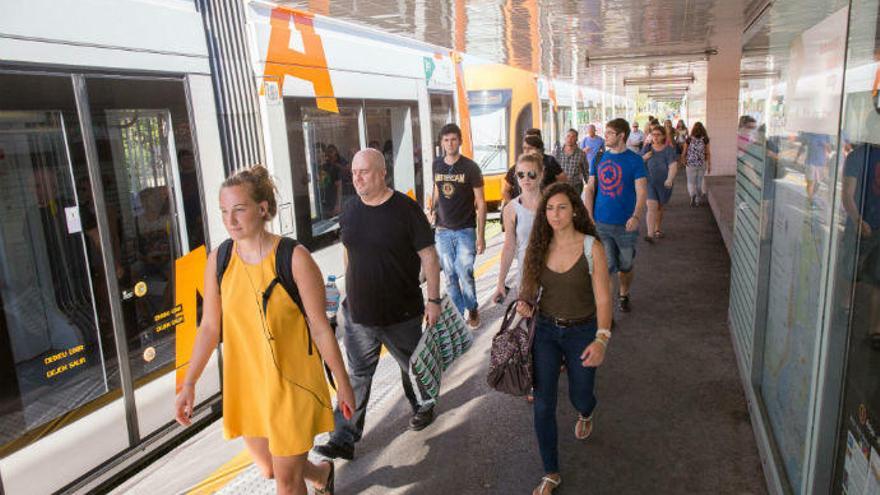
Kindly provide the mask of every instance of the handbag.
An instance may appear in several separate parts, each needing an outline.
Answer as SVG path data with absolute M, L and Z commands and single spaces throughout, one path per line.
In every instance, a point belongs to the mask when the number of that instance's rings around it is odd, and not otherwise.
M 440 315 L 435 325 L 425 328 L 419 341 L 410 359 L 409 368 L 409 375 L 418 405 L 423 406 L 436 402 L 439 396 L 442 373 L 449 368 L 454 361 L 465 353 L 473 345 L 473 334 L 467 327 L 463 318 L 452 303 L 448 295 L 443 295 L 440 307 Z
M 533 383 L 533 367 L 531 349 L 535 331 L 536 317 L 523 317 L 516 312 L 516 306 L 519 301 L 514 300 L 508 306 L 500 329 L 493 338 L 490 354 L 490 364 L 487 379 L 489 386 L 498 391 L 517 396 L 523 396 L 531 391 Z

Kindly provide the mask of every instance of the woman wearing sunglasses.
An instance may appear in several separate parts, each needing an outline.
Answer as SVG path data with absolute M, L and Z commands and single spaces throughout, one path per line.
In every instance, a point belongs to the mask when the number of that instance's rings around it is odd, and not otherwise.
M 522 194 L 515 198 L 504 207 L 503 216 L 505 237 L 503 246 L 496 292 L 493 296 L 493 301 L 499 303 L 506 298 L 508 290 L 506 279 L 514 258 L 516 258 L 520 273 L 517 277 L 515 286 L 518 287 L 522 271 L 522 264 L 535 216 L 535 212 L 541 199 L 541 185 L 543 178 L 543 160 L 536 154 L 529 153 L 520 155 L 515 166 L 515 176 Z

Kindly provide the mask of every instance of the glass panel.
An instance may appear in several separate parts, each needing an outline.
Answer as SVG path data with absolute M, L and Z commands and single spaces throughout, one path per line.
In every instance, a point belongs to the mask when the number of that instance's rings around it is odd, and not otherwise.
M 420 118 L 418 108 L 418 104 L 412 102 L 409 107 L 412 125 L 413 157 L 414 176 L 416 200 L 423 206 L 425 197 L 424 192 L 424 173 L 421 137 Z
M 360 110 L 360 106 L 340 106 L 338 115 L 313 107 L 305 107 L 301 109 L 301 121 L 307 153 L 306 161 L 309 165 L 309 185 L 311 220 L 311 235 L 315 237 L 338 229 L 337 217 L 345 201 L 356 194 L 351 179 L 351 159 L 360 147 L 358 116 Z
M 554 138 L 553 133 L 553 124 L 554 114 L 551 103 L 548 101 L 541 101 L 542 113 L 542 135 L 546 150 L 548 153 L 553 150 L 551 146 Z
M 183 85 L 178 81 L 144 81 L 99 78 L 86 80 L 112 241 L 116 258 L 121 300 L 132 375 L 135 380 L 146 376 L 155 377 L 173 369 L 176 357 L 174 331 L 179 310 L 175 308 L 174 265 L 176 258 L 184 254 L 183 246 L 188 246 L 188 232 L 179 230 L 178 221 L 184 226 L 183 199 L 178 193 L 175 134 L 188 134 L 177 129 L 188 124 Z M 184 142 L 184 149 L 191 150 L 193 144 Z M 181 124 L 172 125 L 178 117 Z
M 115 346 L 89 181 L 71 81 L 68 77 L 0 73 L 0 212 L 0 362 L 0 456 L 26 445 L 25 433 L 54 420 L 59 426 L 78 417 L 66 414 L 120 386 L 115 360 Z
M 474 151 L 474 160 L 481 168 L 484 175 L 503 173 L 508 169 L 508 139 L 511 90 L 485 90 L 483 91 L 470 91 L 468 95 Z M 531 127 L 531 119 L 528 126 Z
M 455 122 L 454 113 L 454 103 L 452 94 L 430 94 L 431 116 L 431 124 L 433 143 L 433 156 L 435 159 L 441 156 L 441 150 L 439 133 L 443 126 L 448 123 Z
M 368 147 L 378 150 L 384 155 L 387 169 L 386 178 L 386 183 L 391 189 L 395 187 L 394 175 L 395 153 L 395 143 L 392 126 L 392 107 L 378 106 L 374 103 L 367 102 L 365 106 L 366 134 L 368 142 Z
M 807 421 L 814 403 L 815 375 L 817 369 L 816 346 L 822 327 L 826 271 L 838 144 L 838 122 L 846 41 L 847 1 L 774 2 L 770 16 L 780 22 L 772 24 L 769 36 L 770 53 L 766 60 L 779 75 L 773 85 L 781 105 L 765 105 L 764 122 L 741 119 L 739 141 L 741 159 L 750 155 L 761 161 L 767 155 L 777 156 L 776 166 L 765 162 L 764 173 L 769 175 L 764 181 L 771 190 L 765 212 L 769 217 L 769 280 L 759 280 L 767 289 L 765 324 L 764 340 L 754 344 L 762 347 L 763 360 L 754 364 L 757 368 L 757 389 L 791 490 L 799 491 L 803 481 L 806 446 L 811 439 Z M 763 150 L 766 129 L 766 155 Z M 752 187 L 742 182 L 738 187 Z
M 880 479 L 880 443 L 876 429 L 880 422 L 880 304 L 880 110 L 877 106 L 880 77 L 880 17 L 877 1 L 856 0 L 851 5 L 850 24 L 842 132 L 844 138 L 841 193 L 836 204 L 838 214 L 837 228 L 842 234 L 838 238 L 833 294 L 832 333 L 848 337 L 845 346 L 847 354 L 845 369 L 841 421 L 838 429 L 834 484 L 834 493 L 873 493 L 865 485 L 878 486 Z
M 5 362 L 14 366 L 16 379 L 4 392 L 4 409 L 11 404 L 17 413 L 4 412 L 0 425 L 0 443 L 10 440 L 23 430 L 38 426 L 107 392 L 109 387 L 101 350 L 102 342 L 98 332 L 83 233 L 67 149 L 61 112 L 10 112 L 0 111 L 0 182 L 3 186 L 0 198 L 0 288 L 4 318 L 0 319 L 3 329 Z

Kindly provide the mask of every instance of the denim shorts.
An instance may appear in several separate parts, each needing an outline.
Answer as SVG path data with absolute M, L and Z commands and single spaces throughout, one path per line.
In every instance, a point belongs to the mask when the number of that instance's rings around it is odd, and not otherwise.
M 647 187 L 648 191 L 648 200 L 656 201 L 663 205 L 667 204 L 671 197 L 673 189 L 671 188 L 666 188 L 664 182 L 655 183 L 655 182 L 648 181 Z
M 630 232 L 626 231 L 625 225 L 619 225 L 607 224 L 596 222 L 596 228 L 605 249 L 608 263 L 609 273 L 613 273 L 618 272 L 627 273 L 631 271 L 633 267 L 633 263 L 636 253 L 636 246 L 639 234 L 638 230 Z

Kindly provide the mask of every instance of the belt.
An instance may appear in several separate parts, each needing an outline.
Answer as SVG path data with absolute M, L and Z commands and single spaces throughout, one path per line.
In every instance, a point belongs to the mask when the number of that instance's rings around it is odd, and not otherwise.
M 552 316 L 545 313 L 539 313 L 540 317 L 552 323 L 558 327 L 569 327 L 576 326 L 588 323 L 594 320 L 596 316 L 590 316 L 581 318 L 573 319 L 569 319 L 557 318 Z

